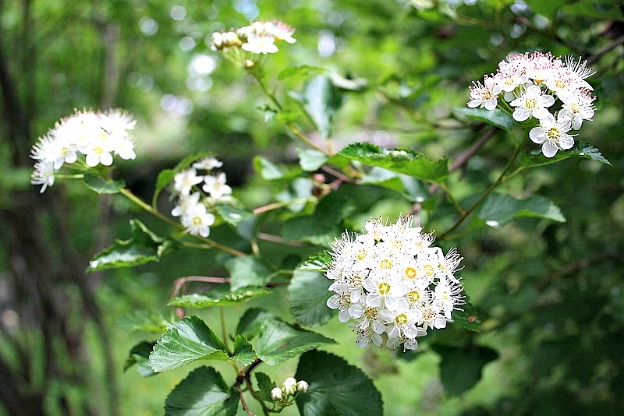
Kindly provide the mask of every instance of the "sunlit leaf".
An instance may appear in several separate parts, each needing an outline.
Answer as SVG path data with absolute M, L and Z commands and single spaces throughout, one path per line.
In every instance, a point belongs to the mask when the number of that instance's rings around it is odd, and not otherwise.
M 432 160 L 420 153 L 405 149 L 384 149 L 369 143 L 355 143 L 344 148 L 338 153 L 350 159 L 355 160 L 373 166 L 379 167 L 431 182 L 443 182 L 448 175 L 447 159 Z
M 192 316 L 183 319 L 171 325 L 157 342 L 149 358 L 151 367 L 157 372 L 168 371 L 182 366 L 194 361 L 202 359 L 207 359 L 228 360 L 223 343 L 206 324 L 203 320 L 196 316 Z
M 314 171 L 318 169 L 328 160 L 328 156 L 320 151 L 313 149 L 297 149 L 297 153 L 299 157 L 299 163 L 302 169 L 309 172 Z
M 252 346 L 244 335 L 238 334 L 234 340 L 233 352 L 231 358 L 245 366 L 249 365 L 255 361 L 257 357 L 254 351 Z
M 484 122 L 507 131 L 511 131 L 512 129 L 517 123 L 511 116 L 500 109 L 488 110 L 484 108 L 455 108 L 454 112 L 462 115 L 467 118 Z
M 293 94 L 294 97 L 298 99 L 316 126 L 320 134 L 325 138 L 330 136 L 336 112 L 342 103 L 342 95 L 334 85 L 328 76 L 320 75 L 310 79 L 305 83 L 303 92 L 297 95 Z
M 301 356 L 295 377 L 298 380 L 305 380 L 309 385 L 307 392 L 297 397 L 296 403 L 300 413 L 304 416 L 335 415 L 350 416 L 383 416 L 383 404 L 381 395 L 369 378 L 358 368 L 348 364 L 344 359 L 328 353 L 319 351 L 309 351 Z
M 214 306 L 224 306 L 237 305 L 258 297 L 271 293 L 269 290 L 257 287 L 244 287 L 234 291 L 217 296 L 210 294 L 189 294 L 174 298 L 168 302 L 168 306 L 189 307 L 199 309 Z
M 173 322 L 178 321 L 177 317 L 171 308 L 165 308 L 164 307 L 145 310 L 141 310 L 133 311 L 122 316 L 116 322 L 125 330 L 129 332 L 138 331 L 146 331 L 161 334 Z
M 323 251 L 315 255 L 311 256 L 301 264 L 299 268 L 302 270 L 324 272 L 331 262 L 332 258 L 330 254 L 326 251 Z

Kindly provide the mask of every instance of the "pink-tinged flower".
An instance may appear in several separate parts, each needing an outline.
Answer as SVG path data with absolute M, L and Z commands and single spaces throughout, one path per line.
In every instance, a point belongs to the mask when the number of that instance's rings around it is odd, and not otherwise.
M 565 117 L 560 117 L 557 119 L 551 116 L 540 120 L 540 126 L 530 129 L 529 136 L 532 141 L 538 144 L 542 144 L 542 153 L 549 158 L 553 157 L 559 149 L 570 149 L 574 144 L 573 137 L 567 133 L 571 128 L 571 122 L 569 118 Z
M 592 117 L 594 116 L 595 108 L 593 104 L 594 99 L 588 90 L 578 90 L 575 94 L 564 97 L 560 97 L 563 104 L 559 114 L 560 117 L 566 117 L 571 119 L 571 123 L 572 129 L 577 130 L 581 128 L 583 120 L 591 121 Z
M 476 81 L 471 88 L 470 100 L 467 104 L 469 108 L 481 107 L 491 111 L 497 107 L 497 99 L 502 90 L 502 88 L 494 77 L 486 77 L 483 85 Z
M 265 33 L 266 34 L 259 34 L 251 33 L 248 38 L 246 42 L 242 44 L 241 48 L 246 51 L 258 54 L 278 53 L 278 49 L 275 43 L 275 38 L 273 35 Z
M 550 114 L 547 108 L 553 105 L 555 101 L 553 97 L 543 93 L 537 85 L 531 85 L 517 98 L 509 103 L 511 107 L 516 107 L 513 113 L 513 118 L 518 121 L 524 121 L 532 116 L 537 119 L 542 119 L 548 117 Z

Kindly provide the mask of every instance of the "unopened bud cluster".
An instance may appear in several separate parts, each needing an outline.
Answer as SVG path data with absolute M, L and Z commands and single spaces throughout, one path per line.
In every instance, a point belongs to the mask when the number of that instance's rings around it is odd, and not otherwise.
M 292 403 L 292 401 L 297 394 L 307 392 L 308 387 L 309 387 L 307 382 L 303 380 L 298 381 L 292 377 L 288 377 L 283 383 L 282 387 L 276 387 L 271 390 L 271 396 L 274 401 L 284 406 Z
M 259 61 L 258 55 L 274 54 L 278 52 L 278 42 L 283 41 L 291 44 L 297 42 L 292 36 L 296 30 L 280 21 L 272 21 L 268 22 L 258 21 L 246 26 L 225 32 L 216 32 L 212 34 L 211 49 L 224 52 L 226 56 L 236 63 L 246 68 L 253 68 Z
M 416 350 L 418 346 L 417 338 L 425 335 L 429 329 L 444 328 L 451 319 L 451 312 L 463 303 L 461 282 L 454 274 L 461 259 L 453 249 L 445 256 L 440 248 L 431 246 L 434 237 L 422 233 L 421 227 L 412 227 L 412 217 L 401 217 L 393 225 L 385 225 L 378 219 L 369 220 L 365 225 L 366 233 L 353 236 L 346 233 L 332 245 L 332 262 L 325 275 L 334 281 L 328 289 L 334 293 L 327 301 L 328 306 L 339 311 L 338 315 L 340 322 L 348 322 L 357 335 L 357 344 L 363 348 L 371 343 L 378 346 L 383 344 L 392 349 Z
M 170 214 L 179 218 L 187 233 L 204 237 L 208 237 L 210 230 L 210 226 L 214 224 L 215 217 L 208 208 L 214 206 L 219 201 L 231 196 L 232 190 L 226 182 L 226 175 L 222 172 L 210 174 L 213 169 L 221 167 L 223 163 L 212 157 L 207 157 L 196 162 L 189 168 L 174 175 L 173 194 L 177 198 L 176 205 Z
M 595 110 L 593 103 L 596 97 L 592 96 L 593 87 L 584 80 L 595 73 L 588 67 L 586 62 L 568 57 L 565 61 L 548 53 L 535 52 L 531 54 L 512 54 L 499 63 L 497 73 L 484 77 L 483 83 L 477 81 L 472 85 L 468 107 L 480 107 L 492 111 L 498 106 L 513 108 L 512 118 L 520 122 L 533 118 L 539 121 L 539 125 L 530 131 L 529 136 L 534 143 L 541 144 L 542 153 L 547 157 L 552 157 L 561 149 L 569 149 L 575 144 L 570 130 L 579 130 L 584 120 L 591 120 Z
M 137 156 L 134 151 L 134 143 L 128 131 L 133 129 L 136 122 L 125 112 L 118 110 L 111 110 L 107 112 L 77 111 L 72 115 L 62 119 L 43 136 L 39 138 L 31 151 L 31 158 L 36 161 L 31 183 L 35 185 L 42 185 L 41 192 L 54 183 L 56 174 L 64 164 L 72 164 L 79 169 L 92 168 L 99 165 L 110 166 L 113 162 L 113 156 L 116 155 L 123 159 L 133 159 Z

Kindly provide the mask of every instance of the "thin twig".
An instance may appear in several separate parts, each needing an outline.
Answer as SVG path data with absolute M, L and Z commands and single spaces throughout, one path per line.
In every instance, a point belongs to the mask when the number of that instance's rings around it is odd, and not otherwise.
M 590 65 L 601 59 L 604 55 L 618 46 L 624 44 L 624 36 L 620 36 L 612 41 L 612 42 L 608 44 L 591 55 L 587 59 L 587 64 Z

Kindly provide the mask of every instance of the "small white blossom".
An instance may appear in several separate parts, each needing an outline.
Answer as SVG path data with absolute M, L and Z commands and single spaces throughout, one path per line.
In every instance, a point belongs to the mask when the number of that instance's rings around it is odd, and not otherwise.
M 551 116 L 542 120 L 541 121 L 539 126 L 534 128 L 529 132 L 529 136 L 532 141 L 538 144 L 542 144 L 542 153 L 547 157 L 553 157 L 559 149 L 569 149 L 573 147 L 574 143 L 573 137 L 567 133 L 571 128 L 571 122 L 569 118 L 565 117 L 560 117 L 558 120 Z
M 274 401 L 278 401 L 282 399 L 283 396 L 282 389 L 278 387 L 276 387 L 271 390 L 271 396 Z
M 194 163 L 193 163 L 192 167 L 197 169 L 201 169 L 209 171 L 213 170 L 214 168 L 218 168 L 223 166 L 223 163 L 217 159 L 213 157 L 206 157 Z
M 208 237 L 210 232 L 210 226 L 214 224 L 215 216 L 207 211 L 205 205 L 201 204 L 197 204 L 190 208 L 182 215 L 181 220 L 182 225 L 186 228 L 186 232 L 193 235 L 199 235 L 203 237 Z
M 474 83 L 473 87 L 471 87 L 470 100 L 468 103 L 468 107 L 473 108 L 478 107 L 482 107 L 488 110 L 494 110 L 497 106 L 497 97 L 502 92 L 502 88 L 494 77 L 489 77 L 484 79 L 484 86 L 479 83 Z
M 539 87 L 535 85 L 531 85 L 517 98 L 510 103 L 511 107 L 516 107 L 513 113 L 513 118 L 518 121 L 524 121 L 532 116 L 538 119 L 542 119 L 548 117 L 550 114 L 547 108 L 553 105 L 555 101 L 553 97 L 543 93 Z
M 129 130 L 133 129 L 136 122 L 126 113 L 118 110 L 111 110 L 105 113 L 86 111 L 82 112 L 78 111 L 74 114 L 61 120 L 36 142 L 31 151 L 31 157 L 37 161 L 32 178 L 32 184 L 44 184 L 42 190 L 54 183 L 54 173 L 64 166 L 73 164 L 80 169 L 101 165 L 108 166 L 112 165 L 115 154 L 124 159 L 133 159 L 137 156 L 134 151 L 134 144 L 130 135 Z
M 288 377 L 283 383 L 283 390 L 287 395 L 291 395 L 295 393 L 296 389 L 297 381 L 296 379 L 292 377 Z
M 200 184 L 204 179 L 202 175 L 198 176 L 196 170 L 192 168 L 181 171 L 181 172 L 174 174 L 174 190 L 183 195 L 188 195 L 190 192 L 193 186 Z
M 202 188 L 205 192 L 209 193 L 212 198 L 218 199 L 223 197 L 232 193 L 232 188 L 226 184 L 226 177 L 225 173 L 221 172 L 216 175 L 208 175 L 203 177 L 204 183 Z
M 296 387 L 297 391 L 303 393 L 307 392 L 309 386 L 307 382 L 303 380 L 301 380 L 297 382 Z
M 445 258 L 440 248 L 430 246 L 434 237 L 422 233 L 421 227 L 412 227 L 412 217 L 401 217 L 393 225 L 385 225 L 379 220 L 369 220 L 365 226 L 365 233 L 353 236 L 345 233 L 342 238 L 332 244 L 332 262 L 325 275 L 333 281 L 328 289 L 333 293 L 327 302 L 328 307 L 338 310 L 339 321 L 348 323 L 356 334 L 356 345 L 363 347 L 373 344 L 378 346 L 385 345 L 391 348 L 416 349 L 418 345 L 416 338 L 425 335 L 428 328 L 442 328 L 451 318 L 451 312 L 463 303 L 460 281 L 454 274 L 461 258 L 452 249 Z

